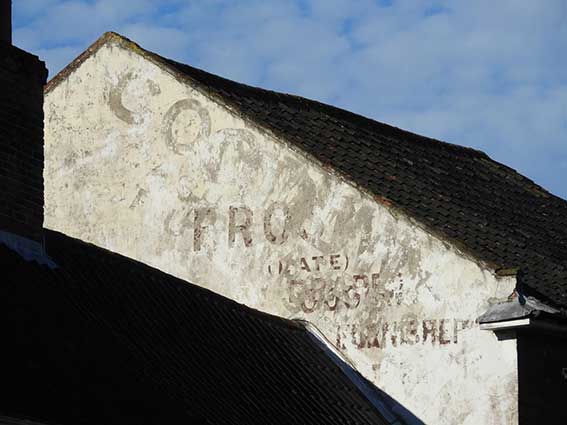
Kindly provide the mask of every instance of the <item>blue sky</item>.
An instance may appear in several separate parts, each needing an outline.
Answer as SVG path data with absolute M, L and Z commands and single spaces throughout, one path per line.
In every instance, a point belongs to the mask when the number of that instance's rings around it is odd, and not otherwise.
M 52 76 L 85 49 L 105 31 L 116 31 L 133 39 L 145 48 L 238 81 L 320 100 L 420 134 L 483 150 L 497 160 L 523 173 L 558 196 L 567 198 L 567 0 L 559 0 L 176 0 L 14 0 L 14 40 L 16 45 L 40 55 L 47 63 Z

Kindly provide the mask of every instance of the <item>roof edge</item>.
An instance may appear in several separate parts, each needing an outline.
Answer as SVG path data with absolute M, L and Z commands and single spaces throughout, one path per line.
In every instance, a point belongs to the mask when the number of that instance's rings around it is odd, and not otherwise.
M 171 274 L 131 257 L 118 253 L 97 245 L 91 242 L 79 239 L 56 230 L 44 228 L 44 232 L 46 239 L 46 252 L 49 253 L 51 242 L 56 242 L 57 239 L 64 239 L 75 244 L 87 247 L 96 250 L 99 254 L 103 254 L 100 261 L 106 261 L 106 258 L 112 258 L 115 260 L 134 264 L 146 273 L 149 273 L 157 279 L 161 279 L 164 284 L 170 285 L 175 285 L 179 288 L 187 287 L 207 298 L 212 302 L 223 302 L 235 308 L 239 309 L 245 314 L 255 319 L 264 321 L 275 326 L 283 327 L 297 331 L 303 331 L 304 327 L 298 322 L 273 314 L 259 310 L 237 301 L 191 281 Z M 65 264 L 61 264 L 61 268 L 65 269 Z
M 112 31 L 108 31 L 93 43 L 82 53 L 58 73 L 46 84 L 44 92 L 47 94 L 56 87 L 84 62 L 109 41 L 114 41 L 129 49 L 155 61 L 173 71 L 177 74 L 198 84 L 201 84 L 175 67 L 176 64 L 184 66 L 190 66 L 161 56 L 158 54 L 145 49 L 138 44 L 127 37 Z M 423 139 L 425 142 L 466 153 L 493 161 L 485 152 L 474 148 L 443 141 L 394 126 L 336 106 L 324 103 L 318 100 L 310 99 L 294 94 L 279 92 L 238 82 L 239 85 L 246 86 L 251 89 L 260 90 L 292 98 L 301 101 L 306 101 L 314 103 L 330 112 L 334 111 L 348 114 L 354 119 L 367 121 L 387 127 L 392 131 L 402 133 L 407 137 Z M 193 68 L 229 82 L 236 82 L 224 77 L 191 66 Z
M 40 421 L 30 419 L 28 418 L 24 418 L 13 416 L 0 415 L 0 425 L 46 425 L 50 424 L 51 425 L 55 425 L 51 422 Z
M 367 399 L 374 407 L 386 422 L 390 425 L 424 425 L 422 421 L 415 416 L 401 404 L 396 402 L 390 397 L 385 397 L 386 393 L 382 392 L 376 385 L 366 379 L 354 366 L 350 359 L 333 345 L 320 330 L 311 322 L 301 319 L 293 319 L 293 321 L 301 325 L 315 344 L 330 358 L 341 371 L 356 387 L 361 395 Z
M 107 42 L 113 39 L 118 40 L 122 37 L 118 34 L 113 32 L 106 32 L 93 43 L 75 59 L 55 75 L 52 79 L 48 81 L 44 88 L 44 94 L 49 93 L 71 74 L 89 58 L 94 54 Z
M 164 69 L 178 79 L 196 85 L 203 92 L 215 101 L 226 105 L 227 102 L 205 88 L 201 82 L 179 69 L 176 65 L 193 67 L 163 57 L 151 51 L 145 49 L 130 39 L 118 33 L 110 31 L 105 33 L 74 60 L 49 81 L 45 87 L 44 93 L 47 94 L 54 89 L 103 46 L 109 42 L 114 42 L 120 46 L 143 57 Z M 516 276 L 518 266 L 491 261 L 484 258 L 464 243 L 439 231 L 424 221 L 420 220 L 408 211 L 385 198 L 376 196 L 372 193 L 352 180 L 349 176 L 337 169 L 333 169 L 333 173 L 359 190 L 371 197 L 374 201 L 383 205 L 393 212 L 400 213 L 415 223 L 419 223 L 424 231 L 449 244 L 454 248 L 477 263 L 482 264 L 489 269 L 498 277 Z M 503 165 L 492 159 L 485 153 L 470 147 L 453 144 L 424 136 L 383 123 L 356 113 L 314 100 L 291 94 L 287 94 L 248 85 L 241 83 L 236 83 L 257 90 L 262 90 L 274 93 L 281 96 L 290 96 L 298 99 L 316 103 L 325 109 L 345 112 L 357 119 L 376 123 L 401 133 L 408 137 L 422 139 L 429 143 L 439 145 L 493 162 L 499 166 Z M 276 138 L 284 141 L 286 145 L 296 152 L 302 150 L 294 147 L 293 143 L 287 141 L 286 137 L 278 134 L 268 127 L 263 125 L 234 106 L 230 105 L 229 109 Z M 329 167 L 307 152 L 302 152 L 318 165 L 329 171 Z M 227 81 L 235 82 L 226 78 L 209 73 L 206 71 L 198 70 Z

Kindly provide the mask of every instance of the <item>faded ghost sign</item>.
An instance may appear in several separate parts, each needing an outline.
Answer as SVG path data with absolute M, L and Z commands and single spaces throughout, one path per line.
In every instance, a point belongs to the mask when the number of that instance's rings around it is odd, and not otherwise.
M 499 341 L 490 333 L 480 331 L 474 320 L 487 309 L 487 300 L 508 296 L 515 286 L 514 278 L 498 279 L 486 265 L 479 264 L 390 205 L 383 205 L 295 148 L 188 83 L 142 57 L 112 42 L 88 58 L 65 80 L 47 94 L 45 105 L 46 133 L 46 226 L 139 260 L 259 310 L 289 318 L 302 318 L 311 322 L 354 363 L 355 368 L 427 423 L 461 423 L 467 425 L 509 423 L 516 413 L 516 349 L 514 341 Z
M 347 251 L 334 253 L 311 255 L 292 252 L 272 262 L 268 261 L 262 265 L 268 275 L 273 278 L 283 279 L 287 287 L 286 304 L 293 310 L 299 310 L 308 315 L 319 311 L 332 312 L 343 309 L 354 310 L 365 306 L 379 312 L 392 307 L 419 303 L 417 296 L 409 297 L 405 290 L 403 274 L 381 276 L 380 270 L 360 270 L 353 267 Z M 296 239 L 310 242 L 310 236 L 303 226 L 293 226 L 293 215 L 289 207 L 281 203 L 274 202 L 265 209 L 254 209 L 244 205 L 219 208 L 213 205 L 186 210 L 185 216 L 178 216 L 178 220 L 186 224 L 184 238 L 192 236 L 192 252 L 206 250 L 214 251 L 221 243 L 228 249 L 250 249 L 256 244 L 270 244 L 281 246 Z M 390 346 L 422 344 L 439 345 L 458 344 L 458 333 L 475 325 L 475 319 L 443 318 L 436 319 L 411 317 L 398 321 L 377 317 L 375 321 L 366 322 L 362 324 L 346 324 L 337 326 L 336 345 L 345 349 L 347 341 L 360 349 L 378 349 Z M 170 213 L 166 225 L 171 226 L 174 213 Z M 181 237 L 179 230 L 167 229 Z M 324 231 L 323 227 L 317 232 L 319 237 Z

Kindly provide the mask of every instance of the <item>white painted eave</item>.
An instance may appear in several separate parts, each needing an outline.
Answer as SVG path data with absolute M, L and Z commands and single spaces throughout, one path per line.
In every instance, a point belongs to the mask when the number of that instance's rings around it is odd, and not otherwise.
M 528 326 L 530 325 L 530 318 L 525 318 L 519 319 L 497 322 L 489 323 L 480 323 L 480 329 L 483 330 L 495 331 L 515 329 Z

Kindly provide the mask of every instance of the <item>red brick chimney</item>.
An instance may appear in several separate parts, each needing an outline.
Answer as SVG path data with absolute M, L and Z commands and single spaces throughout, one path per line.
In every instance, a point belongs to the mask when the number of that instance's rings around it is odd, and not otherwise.
M 47 70 L 44 63 L 39 58 L 12 45 L 11 24 L 11 0 L 0 0 L 0 231 L 10 233 L 39 242 L 43 241 L 43 207 L 44 203 L 43 166 L 44 157 L 43 150 L 43 88 L 47 78 Z

